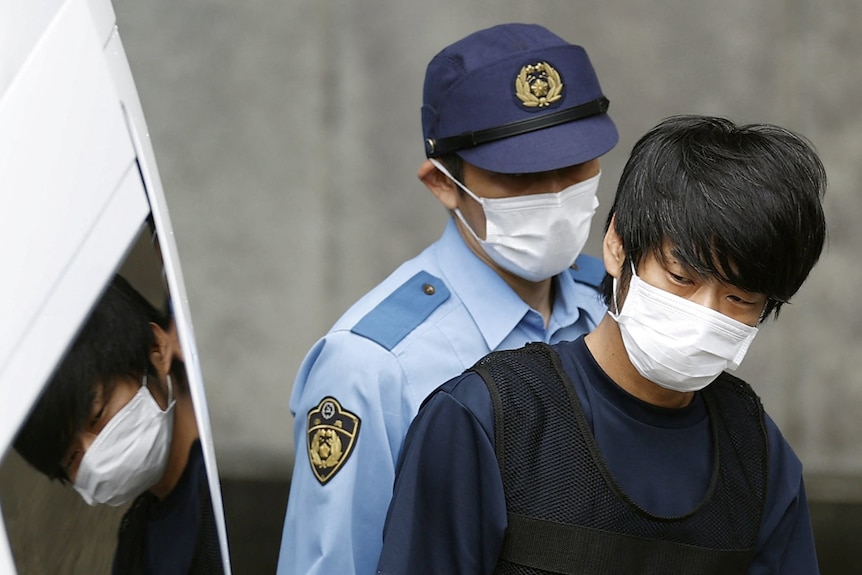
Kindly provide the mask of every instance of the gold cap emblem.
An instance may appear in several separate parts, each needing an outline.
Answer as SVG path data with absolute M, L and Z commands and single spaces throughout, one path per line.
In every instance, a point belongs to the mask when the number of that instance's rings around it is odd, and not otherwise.
M 515 87 L 516 95 L 525 107 L 534 108 L 546 107 L 562 98 L 563 83 L 559 74 L 553 67 L 546 62 L 540 62 L 522 67 L 515 80 Z
M 307 425 L 307 445 L 309 460 L 313 473 L 321 485 L 326 484 L 344 464 L 353 450 L 358 434 L 361 421 L 355 414 L 343 409 L 338 401 L 332 397 L 324 397 L 317 407 L 308 412 Z

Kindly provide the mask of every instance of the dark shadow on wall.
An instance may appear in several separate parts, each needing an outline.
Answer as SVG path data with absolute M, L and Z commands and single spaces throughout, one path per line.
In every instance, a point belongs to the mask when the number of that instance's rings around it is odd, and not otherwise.
M 107 508 L 87 508 L 80 512 L 91 519 L 100 512 L 113 514 L 109 520 L 99 522 L 105 532 L 98 532 L 92 527 L 82 530 L 90 533 L 89 544 L 75 545 L 73 534 L 83 531 L 58 522 L 57 517 L 73 517 L 79 528 L 81 515 L 72 514 L 72 508 L 86 507 L 72 489 L 63 489 L 27 468 L 22 460 L 16 467 L 17 457 L 11 457 L 2 468 L 5 474 L 22 474 L 36 476 L 32 481 L 24 482 L 33 491 L 30 495 L 47 504 L 46 493 L 67 497 L 64 506 L 54 504 L 39 507 L 26 497 L 0 489 L 7 496 L 4 508 L 14 552 L 25 549 L 32 559 L 59 561 L 68 567 L 89 560 L 92 567 L 100 556 L 102 565 L 94 571 L 73 570 L 72 572 L 106 572 L 112 553 L 120 511 Z M 289 483 L 285 481 L 226 480 L 221 481 L 233 571 L 235 575 L 274 574 L 276 569 L 283 520 L 289 492 Z M 862 556 L 859 552 L 859 543 L 862 539 L 862 503 L 814 502 L 810 504 L 822 575 L 853 575 L 862 573 Z M 44 537 L 40 542 L 16 523 L 15 515 L 21 521 L 25 515 L 38 516 L 25 522 L 32 527 L 39 524 L 30 522 L 40 518 Z M 58 572 L 44 564 L 25 563 L 18 566 L 20 574 Z M 0 487 L 9 486 L 9 482 L 0 481 Z
M 221 485 L 233 575 L 275 574 L 284 518 L 289 491 L 289 482 L 222 479 Z
M 275 573 L 283 521 L 289 490 L 289 483 L 273 481 L 222 480 L 222 488 L 233 571 L 235 575 Z M 812 501 L 810 505 L 822 575 L 853 575 L 862 573 L 862 556 L 859 552 L 859 545 L 862 540 L 862 503 L 841 503 Z
M 862 555 L 859 548 L 862 537 L 862 503 L 815 502 L 810 502 L 813 526 L 822 575 L 850 575 L 862 573 Z

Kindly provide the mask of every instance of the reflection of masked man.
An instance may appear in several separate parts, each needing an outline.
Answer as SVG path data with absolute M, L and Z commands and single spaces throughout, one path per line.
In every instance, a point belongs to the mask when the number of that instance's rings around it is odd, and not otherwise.
M 169 317 L 160 313 L 122 278 L 116 275 L 47 386 L 45 392 L 16 439 L 15 449 L 31 464 L 51 478 L 71 483 L 88 504 L 123 505 L 135 500 L 122 521 L 114 563 L 114 572 L 155 573 L 180 566 L 183 573 L 221 573 L 221 562 L 196 422 L 176 329 Z
M 74 447 L 66 469 L 77 463 L 77 471 L 66 473 L 73 480 L 75 488 L 88 504 L 123 505 L 155 484 L 162 478 L 167 467 L 169 449 L 173 435 L 173 412 L 176 402 L 173 398 L 171 377 L 167 375 L 168 391 L 168 405 L 163 409 L 149 390 L 146 373 L 138 391 L 130 398 L 126 398 L 125 389 L 119 392 L 115 386 L 114 396 L 119 395 L 128 401 L 111 417 L 86 450 Z M 104 419 L 101 408 L 96 406 L 97 418 Z M 82 431 L 78 435 L 91 435 Z

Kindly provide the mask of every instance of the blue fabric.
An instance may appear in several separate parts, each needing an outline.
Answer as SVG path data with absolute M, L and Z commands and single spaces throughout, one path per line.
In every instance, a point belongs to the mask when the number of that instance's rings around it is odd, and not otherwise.
M 573 278 L 577 281 L 599 288 L 606 272 L 603 260 L 584 254 L 580 254 L 575 262 L 574 269 L 570 272 Z
M 385 575 L 456 573 L 493 573 L 506 527 L 505 497 L 495 455 L 493 409 L 487 388 L 479 376 L 471 373 L 450 380 L 429 398 L 412 425 L 400 458 L 394 493 L 385 526 L 384 545 L 377 572 Z M 611 472 L 624 491 L 636 502 L 655 514 L 676 515 L 693 510 L 707 491 L 712 459 L 708 419 L 702 399 L 681 410 L 667 410 L 646 404 L 617 387 L 597 365 L 581 339 L 558 346 L 564 369 L 571 379 Z M 773 421 L 767 417 L 770 458 L 769 490 L 755 558 L 748 575 L 811 575 L 819 572 L 799 461 Z
M 200 442 L 196 440 L 191 446 L 186 466 L 176 486 L 164 500 L 159 501 L 147 493 L 151 500 L 146 511 L 146 543 L 144 547 L 144 565 L 141 572 L 163 575 L 184 575 L 189 573 L 198 540 L 201 517 L 201 486 L 207 481 L 205 467 Z M 116 563 L 112 572 L 117 573 L 118 569 Z
M 533 120 L 595 100 L 604 94 L 586 51 L 580 46 L 573 45 L 539 25 L 510 23 L 477 31 L 443 49 L 428 64 L 423 92 L 422 123 L 427 155 L 435 153 L 432 140 Z M 458 150 L 457 154 L 474 166 L 500 173 L 531 173 L 547 171 L 582 163 L 604 155 L 616 145 L 619 137 L 616 128 L 607 112 Z M 559 75 L 558 98 L 543 105 L 526 105 L 519 96 L 516 80 L 529 84 L 521 74 L 527 75 L 526 67 L 540 63 L 548 65 Z
M 385 513 L 392 493 L 395 467 L 407 429 L 425 397 L 442 383 L 462 372 L 491 350 L 517 348 L 529 341 L 557 342 L 574 339 L 591 330 L 606 311 L 595 289 L 575 282 L 567 273 L 555 278 L 555 303 L 547 330 L 540 314 L 528 307 L 494 271 L 469 251 L 451 219 L 441 239 L 404 265 L 354 305 L 310 351 L 297 374 L 290 405 L 295 418 L 296 457 L 278 564 L 278 574 L 335 574 L 372 573 L 379 557 Z M 350 330 L 420 271 L 440 279 L 451 295 L 390 349 Z M 327 396 L 335 398 L 341 406 L 362 421 L 352 454 L 323 485 L 316 479 L 309 460 L 307 416 Z M 427 297 L 422 290 L 409 290 L 417 300 Z
M 147 554 L 148 573 L 167 575 L 175 573 L 179 575 L 188 573 L 192 562 L 197 540 L 201 515 L 200 504 L 200 484 L 207 481 L 200 441 L 194 441 L 185 470 L 174 490 L 164 500 L 153 505 L 149 514 Z
M 440 279 L 422 271 L 413 276 L 358 322 L 351 330 L 355 334 L 366 337 L 379 344 L 387 350 L 391 350 L 408 334 L 417 327 L 441 304 L 449 297 L 449 291 Z

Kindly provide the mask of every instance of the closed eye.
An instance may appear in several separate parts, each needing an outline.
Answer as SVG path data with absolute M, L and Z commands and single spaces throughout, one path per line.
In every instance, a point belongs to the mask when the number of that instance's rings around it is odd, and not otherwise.
M 669 271 L 668 273 L 672 281 L 678 284 L 683 285 L 689 285 L 693 283 L 691 279 L 674 273 Z
M 98 432 L 101 426 L 99 424 L 101 420 L 105 413 L 106 407 L 106 403 L 102 403 L 99 407 L 97 412 L 93 415 L 90 421 L 90 427 L 94 432 Z
M 71 479 L 74 470 L 74 466 L 78 458 L 81 454 L 81 451 L 79 449 L 75 449 L 69 454 L 64 463 L 62 467 L 65 472 L 66 476 Z
M 758 303 L 758 302 L 753 301 L 745 299 L 737 295 L 729 295 L 728 298 L 729 300 L 739 304 L 748 306 L 749 305 L 754 305 Z

